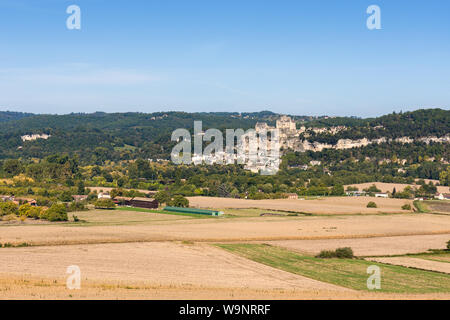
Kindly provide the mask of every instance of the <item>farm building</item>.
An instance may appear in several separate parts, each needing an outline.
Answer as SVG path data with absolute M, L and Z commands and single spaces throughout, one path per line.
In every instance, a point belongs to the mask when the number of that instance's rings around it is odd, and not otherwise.
M 158 208 L 159 204 L 157 200 L 149 198 L 139 197 L 135 197 L 130 200 L 130 205 L 134 207 L 145 208 Z
M 290 193 L 286 194 L 288 199 L 298 199 L 298 194 L 296 193 Z
M 113 199 L 113 200 L 116 204 L 121 205 L 130 206 L 131 204 L 132 197 L 126 197 L 118 196 Z
M 222 211 L 213 210 L 199 209 L 195 208 L 191 208 L 171 207 L 169 206 L 164 208 L 165 211 L 178 212 L 182 213 L 199 214 L 215 216 L 219 216 L 224 214 L 223 213 Z
M 114 203 L 120 206 L 129 206 L 141 208 L 158 208 L 159 204 L 157 200 L 151 198 L 141 197 L 128 197 L 118 196 L 113 199 Z

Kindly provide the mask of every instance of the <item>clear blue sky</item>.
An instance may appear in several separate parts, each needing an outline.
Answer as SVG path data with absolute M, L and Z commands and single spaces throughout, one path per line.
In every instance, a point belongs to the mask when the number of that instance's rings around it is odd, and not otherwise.
M 145 112 L 174 110 L 195 111 L 248 111 L 271 110 L 275 112 L 304 115 L 342 115 L 375 116 L 395 111 L 431 107 L 450 108 L 450 1 L 372 0 L 295 1 L 235 0 L 157 0 L 138 1 L 110 0 L 0 0 L 0 109 L 44 113 L 140 111 Z M 81 9 L 81 30 L 67 30 L 66 25 L 66 7 L 76 3 Z M 382 30 L 367 30 L 367 6 L 377 4 L 381 9 Z

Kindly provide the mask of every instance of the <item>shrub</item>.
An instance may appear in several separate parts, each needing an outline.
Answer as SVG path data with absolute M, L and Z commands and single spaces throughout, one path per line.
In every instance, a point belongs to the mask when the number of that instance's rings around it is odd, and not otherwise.
M 401 207 L 403 211 L 404 210 L 409 210 L 410 211 L 412 209 L 410 204 L 406 204 Z
M 17 220 L 17 216 L 14 214 L 11 214 L 3 216 L 1 220 L 4 221 L 13 221 Z
M 31 205 L 29 203 L 25 203 L 27 204 L 24 204 L 19 207 L 18 212 L 19 216 L 23 216 L 27 217 L 28 215 L 28 211 L 31 209 Z
M 115 208 L 115 203 L 110 199 L 98 199 L 95 203 L 95 208 L 100 209 L 110 209 Z
M 346 247 L 342 248 L 338 248 L 335 250 L 323 250 L 315 257 L 320 258 L 335 258 L 346 259 L 350 259 L 354 258 L 353 250 L 349 247 Z
M 15 203 L 11 202 L 0 202 L 0 215 L 4 215 L 17 214 L 18 212 L 18 207 Z
M 343 247 L 345 248 L 340 248 L 336 249 L 335 253 L 337 258 L 352 258 L 354 257 L 353 250 L 349 247 Z
M 367 208 L 377 208 L 377 206 L 375 202 L 371 201 L 367 204 Z
M 320 258 L 332 258 L 336 257 L 336 255 L 335 251 L 329 250 L 323 250 L 315 257 Z
M 53 204 L 45 213 L 45 218 L 50 221 L 67 221 L 68 219 L 66 206 L 63 204 Z
M 374 193 L 381 192 L 381 190 L 377 188 L 375 184 L 373 184 L 368 188 L 367 188 L 363 190 L 369 193 Z
M 450 239 L 447 243 L 447 249 L 450 250 Z

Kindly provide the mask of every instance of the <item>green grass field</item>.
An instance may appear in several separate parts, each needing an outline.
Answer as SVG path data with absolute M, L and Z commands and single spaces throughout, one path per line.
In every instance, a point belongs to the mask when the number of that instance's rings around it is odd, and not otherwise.
M 167 214 L 180 216 L 184 216 L 196 218 L 200 219 L 209 218 L 217 218 L 209 215 L 195 214 L 178 212 L 174 212 L 162 210 L 150 209 L 141 208 L 127 207 L 116 207 L 115 210 L 133 212 L 145 212 L 150 213 Z
M 261 244 L 217 244 L 216 246 L 254 261 L 289 272 L 317 280 L 353 289 L 369 291 L 367 288 L 367 280 L 369 276 L 366 269 L 371 265 L 376 265 L 380 267 L 381 271 L 381 290 L 375 291 L 398 293 L 415 293 L 450 292 L 450 276 L 440 273 L 378 263 L 357 259 L 319 259 L 314 257 L 302 255 L 292 251 L 283 248 Z
M 431 212 L 426 204 L 422 201 L 415 200 L 414 202 L 413 200 L 413 204 L 419 213 L 429 213 Z
M 161 210 L 156 210 L 136 208 L 124 208 L 117 208 L 114 210 L 101 210 L 101 209 L 77 212 L 72 212 L 68 213 L 69 218 L 69 222 L 65 223 L 65 225 L 72 226 L 97 226 L 102 225 L 106 226 L 117 225 L 132 225 L 139 224 L 143 225 L 163 223 L 170 221 L 192 219 L 206 219 L 214 217 L 199 215 L 187 214 L 172 212 Z M 79 221 L 75 222 L 73 220 L 73 215 L 78 217 Z

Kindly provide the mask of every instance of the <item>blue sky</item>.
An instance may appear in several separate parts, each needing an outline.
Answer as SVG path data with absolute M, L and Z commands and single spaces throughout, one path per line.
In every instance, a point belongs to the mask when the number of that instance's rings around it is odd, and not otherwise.
M 304 115 L 341 115 L 374 116 L 401 110 L 411 110 L 424 107 L 450 108 L 450 4 L 448 0 L 413 1 L 409 0 L 333 1 L 195 0 L 174 1 L 168 0 L 126 1 L 86 0 L 0 0 L 0 109 L 41 113 L 142 111 L 147 112 L 177 110 L 190 111 L 249 111 L 270 110 L 281 113 Z M 81 9 L 81 30 L 67 30 L 66 25 L 66 7 L 76 3 Z M 381 30 L 367 30 L 367 7 L 373 3 L 381 8 Z

